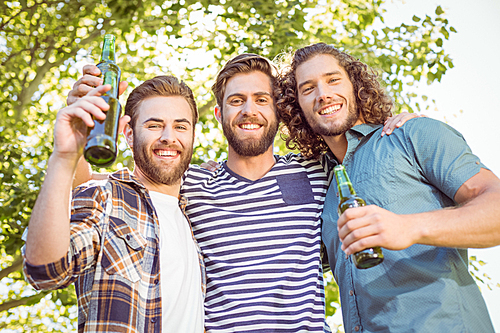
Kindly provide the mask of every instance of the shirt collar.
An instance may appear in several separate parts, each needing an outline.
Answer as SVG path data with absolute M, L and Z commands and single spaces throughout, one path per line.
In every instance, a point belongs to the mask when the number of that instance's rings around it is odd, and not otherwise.
M 144 189 L 146 189 L 146 188 L 139 179 L 135 176 L 126 168 L 124 168 L 109 175 L 109 177 L 118 181 L 128 183 L 133 183 L 140 187 Z
M 126 168 L 124 168 L 109 175 L 109 177 L 116 180 L 120 182 L 130 183 L 134 184 L 138 186 L 146 191 L 146 193 L 150 193 L 149 192 L 142 182 L 135 176 Z M 178 198 L 179 200 L 179 205 L 183 212 L 184 212 L 186 206 L 188 202 L 186 198 L 183 196 L 179 194 Z
M 361 137 L 365 137 L 371 134 L 379 129 L 384 126 L 381 124 L 368 124 L 364 123 L 355 126 L 348 130 L 346 134 L 347 139 L 350 143 L 355 137 L 357 141 L 361 140 Z M 327 165 L 329 171 L 335 166 L 340 164 L 332 152 L 329 149 L 323 156 L 324 165 Z M 357 143 L 354 145 L 357 146 Z
M 355 126 L 348 130 L 351 132 L 353 132 L 359 134 L 363 136 L 366 136 L 384 126 L 381 124 L 368 124 L 364 123 Z

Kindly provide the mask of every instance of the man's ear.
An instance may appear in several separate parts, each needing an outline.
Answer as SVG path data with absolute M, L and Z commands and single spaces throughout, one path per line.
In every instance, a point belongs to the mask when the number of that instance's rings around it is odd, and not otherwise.
M 124 129 L 123 132 L 123 133 L 130 148 L 133 148 L 133 132 L 132 127 L 128 124 L 126 124 Z
M 221 106 L 216 105 L 214 109 L 214 114 L 219 123 L 223 124 L 222 123 L 222 111 L 220 107 Z

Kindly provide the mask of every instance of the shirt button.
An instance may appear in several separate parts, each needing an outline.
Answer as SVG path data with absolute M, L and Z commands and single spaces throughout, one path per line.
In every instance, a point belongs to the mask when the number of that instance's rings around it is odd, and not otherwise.
M 154 323 L 157 321 L 157 318 L 151 318 L 151 322 Z
M 476 164 L 479 165 L 481 163 L 478 161 L 476 161 Z
M 346 261 L 348 259 L 348 255 L 346 253 L 345 257 Z
M 360 327 L 359 326 L 355 326 L 354 330 L 356 331 L 356 332 L 360 330 Z
M 353 296 L 354 294 L 353 290 L 350 290 L 349 292 L 350 296 Z
M 155 285 L 158 285 L 159 281 L 159 279 L 155 279 L 154 282 Z
M 131 236 L 130 235 L 126 235 L 126 239 L 129 240 L 131 239 Z

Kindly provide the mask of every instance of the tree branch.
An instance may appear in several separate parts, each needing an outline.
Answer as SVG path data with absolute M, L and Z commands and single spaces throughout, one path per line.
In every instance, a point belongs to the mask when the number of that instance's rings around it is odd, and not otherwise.
M 9 267 L 3 268 L 5 269 L 0 270 L 0 280 L 7 276 L 11 273 L 17 271 L 21 269 L 23 263 L 23 259 L 22 257 L 18 257 Z
M 11 300 L 0 304 L 0 312 L 8 310 L 12 308 L 24 305 L 32 301 L 38 300 L 42 298 L 51 292 L 50 290 L 45 290 L 47 291 L 42 291 L 39 293 L 35 295 L 30 296 L 21 298 L 22 299 Z

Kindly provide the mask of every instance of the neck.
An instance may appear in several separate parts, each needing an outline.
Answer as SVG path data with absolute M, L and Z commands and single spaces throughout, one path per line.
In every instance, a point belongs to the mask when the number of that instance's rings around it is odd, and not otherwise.
M 345 133 L 335 136 L 322 136 L 331 151 L 335 156 L 340 163 L 343 163 L 343 159 L 344 159 L 348 148 L 348 144 L 347 139 Z M 361 114 L 356 122 L 351 128 L 357 125 L 365 123 L 364 119 Z
M 133 172 L 134 176 L 136 176 L 146 188 L 149 191 L 153 191 L 173 196 L 177 198 L 179 195 L 180 191 L 181 179 L 175 182 L 175 184 L 169 185 L 158 183 L 153 181 L 142 172 L 139 168 L 135 168 Z
M 264 153 L 260 155 L 256 156 L 242 156 L 238 154 L 229 146 L 228 150 L 228 154 L 227 165 L 232 171 L 241 176 L 248 179 L 253 180 L 257 180 L 263 177 L 274 165 L 276 161 L 275 160 L 273 152 L 273 145 L 271 145 L 268 150 Z
M 337 136 L 323 136 L 323 138 L 331 151 L 335 156 L 340 163 L 342 164 L 347 151 L 348 145 L 345 133 Z

